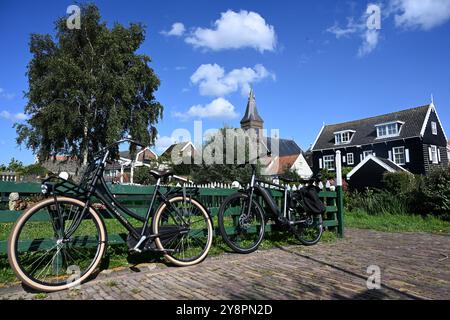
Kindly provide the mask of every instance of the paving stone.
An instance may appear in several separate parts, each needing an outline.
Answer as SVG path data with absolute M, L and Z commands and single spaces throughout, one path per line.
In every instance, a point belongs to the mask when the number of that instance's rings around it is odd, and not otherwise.
M 423 233 L 386 233 L 367 230 L 348 229 L 345 239 L 330 243 L 321 243 L 312 247 L 294 246 L 258 251 L 249 255 L 227 254 L 216 257 L 209 258 L 200 265 L 184 268 L 168 267 L 161 263 L 138 266 L 140 272 L 134 272 L 127 268 L 116 271 L 103 272 L 95 279 L 82 285 L 79 289 L 48 294 L 47 300 L 112 299 L 150 300 L 161 299 L 241 299 L 410 299 L 450 299 L 450 260 L 442 258 L 450 256 L 450 237 Z M 25 292 L 19 285 L 0 289 L 0 299 L 34 299 L 36 294 Z M 368 290 L 366 282 L 369 275 L 365 272 L 370 265 L 378 265 L 381 271 L 381 290 Z

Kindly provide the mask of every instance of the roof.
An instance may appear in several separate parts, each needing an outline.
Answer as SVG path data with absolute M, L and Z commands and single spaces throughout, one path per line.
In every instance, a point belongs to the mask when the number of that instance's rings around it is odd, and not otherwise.
M 280 157 L 274 157 L 270 163 L 269 167 L 267 168 L 266 175 L 279 175 L 283 173 L 286 169 L 286 168 L 290 169 L 298 158 L 299 157 L 298 153 L 297 155 L 292 155 Z M 278 160 L 278 165 L 276 166 L 274 161 L 275 161 Z
M 302 153 L 301 149 L 294 140 L 284 139 L 267 138 L 267 148 L 272 152 L 274 156 L 278 155 L 280 157 L 284 157 L 288 156 L 295 155 L 298 157 L 298 155 Z M 279 147 L 278 154 L 276 154 L 276 150 L 272 150 L 272 146 L 277 143 Z
M 241 121 L 241 124 L 252 121 L 257 121 L 262 123 L 264 122 L 260 116 L 257 110 L 255 97 L 254 95 L 253 88 L 250 92 L 245 114 Z
M 195 151 L 195 147 L 192 143 L 188 141 L 189 142 L 184 142 L 173 144 L 166 149 L 161 155 L 161 157 L 169 157 L 170 159 L 172 151 L 175 147 L 182 152 L 183 152 L 190 144 Z
M 325 125 L 322 129 L 312 148 L 315 152 L 317 150 L 332 149 L 336 148 L 335 141 L 334 133 L 342 131 L 351 130 L 356 131 L 350 143 L 343 145 L 339 145 L 345 147 L 362 145 L 414 137 L 417 137 L 421 135 L 422 128 L 427 116 L 428 111 L 432 105 L 426 105 L 409 109 L 382 115 L 363 119 L 357 120 L 331 125 Z M 398 121 L 404 122 L 401 129 L 399 136 L 381 139 L 377 139 L 376 125 Z
M 407 170 L 391 161 L 391 160 L 371 155 L 367 157 L 347 174 L 347 179 L 350 179 L 352 175 L 353 175 L 358 171 L 365 165 L 370 161 L 372 161 L 385 169 L 386 171 L 391 172 L 397 172 L 401 171 L 409 173 Z
M 149 147 L 139 150 L 141 151 L 136 151 L 135 155 L 135 159 L 136 159 L 139 161 L 145 160 L 156 159 L 158 158 L 155 152 L 153 152 Z M 131 160 L 131 155 L 129 151 L 127 150 L 128 151 L 123 151 L 119 152 L 119 156 L 122 158 Z

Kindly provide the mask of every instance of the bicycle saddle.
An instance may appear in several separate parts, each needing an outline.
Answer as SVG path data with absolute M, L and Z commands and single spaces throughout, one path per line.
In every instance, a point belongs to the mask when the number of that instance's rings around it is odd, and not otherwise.
M 173 172 L 169 171 L 161 171 L 151 170 L 150 173 L 153 177 L 157 179 L 162 178 L 166 178 L 172 176 L 173 176 Z

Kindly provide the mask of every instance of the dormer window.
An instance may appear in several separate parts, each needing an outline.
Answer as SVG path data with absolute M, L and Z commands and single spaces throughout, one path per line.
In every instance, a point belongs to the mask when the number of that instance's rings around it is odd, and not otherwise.
M 382 138 L 395 137 L 399 135 L 401 130 L 401 128 L 404 123 L 404 122 L 397 121 L 395 122 L 384 123 L 382 124 L 376 125 L 377 133 L 377 138 Z
M 336 132 L 334 133 L 335 137 L 335 144 L 338 145 L 346 144 L 350 143 L 352 139 L 355 132 L 354 130 L 346 130 L 344 131 Z

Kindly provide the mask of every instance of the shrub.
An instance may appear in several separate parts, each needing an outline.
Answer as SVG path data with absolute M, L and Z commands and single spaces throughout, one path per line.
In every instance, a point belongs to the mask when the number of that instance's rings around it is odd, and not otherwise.
M 450 220 L 450 168 L 439 168 L 431 171 L 429 175 L 425 177 L 424 181 L 424 185 L 423 192 L 425 196 L 425 206 L 434 214 Z
M 395 172 L 393 173 L 387 172 L 383 175 L 383 179 L 382 181 L 384 186 L 384 190 L 395 193 L 406 193 L 414 190 L 416 186 L 415 176 L 406 172 Z
M 345 201 L 346 209 L 350 211 L 361 210 L 369 214 L 395 213 L 406 214 L 419 214 L 425 216 L 430 214 L 450 221 L 450 168 L 441 168 L 433 170 L 428 176 L 415 175 L 417 176 L 401 172 L 399 173 L 386 173 L 383 178 L 384 188 L 381 190 L 367 190 L 363 192 L 354 191 L 346 194 Z
M 347 211 L 357 211 L 355 210 L 363 211 L 371 215 L 386 214 L 408 214 L 408 199 L 406 196 L 402 196 L 385 191 L 365 190 L 367 191 L 361 192 L 355 191 L 347 193 L 345 199 L 345 206 Z
M 138 184 L 145 185 L 152 185 L 156 183 L 156 181 L 152 175 L 150 173 L 150 169 L 144 166 L 145 167 L 139 167 L 135 169 L 134 174 L 134 182 Z

